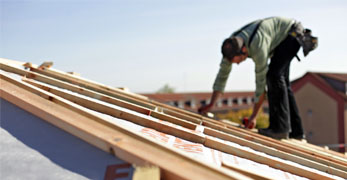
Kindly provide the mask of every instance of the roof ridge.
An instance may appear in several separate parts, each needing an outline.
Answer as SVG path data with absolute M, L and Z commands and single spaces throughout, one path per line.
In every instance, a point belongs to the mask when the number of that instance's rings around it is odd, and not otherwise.
M 332 79 L 340 81 L 347 82 L 347 73 L 337 73 L 333 72 L 335 73 L 329 72 L 309 72 L 307 73 L 314 74 L 318 75 L 322 77 L 326 77 Z

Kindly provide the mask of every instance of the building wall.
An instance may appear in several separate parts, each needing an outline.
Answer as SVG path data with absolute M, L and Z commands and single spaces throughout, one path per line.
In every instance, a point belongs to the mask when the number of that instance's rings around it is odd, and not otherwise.
M 305 130 L 305 132 L 308 142 L 319 145 L 322 144 L 337 144 L 338 142 L 338 105 L 336 101 L 328 95 L 315 86 L 310 83 L 306 83 L 303 87 L 296 91 L 295 96 L 303 123 Z

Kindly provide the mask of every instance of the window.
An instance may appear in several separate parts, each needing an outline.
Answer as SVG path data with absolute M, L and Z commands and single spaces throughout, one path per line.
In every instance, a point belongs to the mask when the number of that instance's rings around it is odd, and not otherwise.
M 223 105 L 228 105 L 228 99 L 223 99 L 222 101 Z
M 311 109 L 307 110 L 307 115 L 308 117 L 312 117 L 312 115 L 313 113 Z
M 242 98 L 242 104 L 247 104 L 247 98 L 245 97 L 246 98 Z
M 189 100 L 185 102 L 185 105 L 191 107 L 191 100 L 190 102 Z
M 185 100 L 185 105 L 191 107 L 191 108 L 195 108 L 196 107 L 195 100 L 187 100 L 186 102 Z
M 206 100 L 201 100 L 200 103 L 202 105 L 206 105 Z

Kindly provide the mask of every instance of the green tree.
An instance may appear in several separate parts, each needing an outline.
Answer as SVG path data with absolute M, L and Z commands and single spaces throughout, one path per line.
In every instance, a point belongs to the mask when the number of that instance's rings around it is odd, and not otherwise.
M 159 89 L 156 93 L 174 93 L 175 89 L 172 87 L 171 87 L 167 84 L 164 85 L 164 86 Z

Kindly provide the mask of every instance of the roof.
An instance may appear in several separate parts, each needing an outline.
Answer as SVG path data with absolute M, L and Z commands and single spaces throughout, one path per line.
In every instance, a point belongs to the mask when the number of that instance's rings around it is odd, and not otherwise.
M 137 166 L 150 165 L 157 167 L 161 170 L 163 179 L 343 179 L 347 178 L 347 159 L 345 155 L 306 143 L 293 140 L 284 140 L 280 141 L 263 136 L 255 132 L 212 119 L 149 99 L 143 96 L 97 83 L 48 67 L 26 64 L 27 70 L 23 67 L 26 63 L 4 59 L 0 59 L 1 67 L 1 98 L 10 102 L 61 129 L 85 141 L 106 152 Z
M 347 73 L 326 73 L 318 72 L 315 74 L 317 74 L 323 77 L 327 77 L 333 79 L 344 82 L 347 82 Z M 314 73 L 313 71 L 312 73 Z

